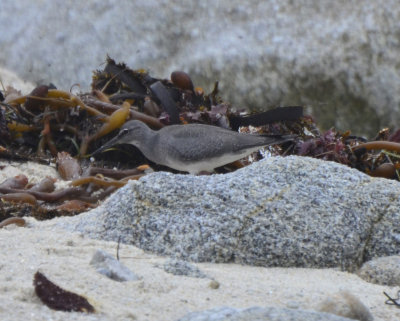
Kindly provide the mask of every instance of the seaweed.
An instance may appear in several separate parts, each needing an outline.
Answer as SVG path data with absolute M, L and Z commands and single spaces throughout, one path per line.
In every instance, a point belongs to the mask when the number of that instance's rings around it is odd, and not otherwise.
M 26 222 L 23 218 L 15 217 L 12 217 L 5 219 L 0 222 L 0 228 L 2 228 L 8 225 L 14 224 L 18 226 L 25 226 Z
M 34 276 L 33 284 L 35 289 L 36 294 L 45 305 L 54 310 L 65 311 L 71 311 L 91 313 L 95 312 L 94 307 L 88 302 L 86 298 L 74 293 L 63 289 L 52 282 L 41 272 L 37 271 Z

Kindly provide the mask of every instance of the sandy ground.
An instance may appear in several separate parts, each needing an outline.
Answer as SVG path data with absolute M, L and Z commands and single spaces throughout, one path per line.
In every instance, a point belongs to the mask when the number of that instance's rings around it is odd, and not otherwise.
M 81 235 L 49 230 L 33 219 L 29 219 L 27 227 L 8 226 L 0 230 L 0 238 L 2 246 L 0 265 L 0 320 L 166 320 L 176 320 L 190 312 L 224 306 L 243 308 L 255 306 L 273 306 L 308 309 L 316 309 L 322 300 L 341 291 L 346 290 L 358 297 L 370 310 L 376 320 L 400 320 L 400 309 L 385 304 L 384 291 L 395 296 L 400 287 L 387 287 L 367 283 L 355 275 L 331 269 L 297 269 L 252 267 L 233 264 L 196 264 L 210 279 L 201 279 L 183 276 L 177 276 L 167 273 L 155 265 L 162 265 L 167 259 L 149 254 L 133 246 L 122 245 L 119 253 L 121 262 L 142 279 L 136 281 L 116 282 L 96 272 L 89 262 L 97 249 L 102 249 L 111 254 L 116 256 L 117 243 L 92 240 Z M 38 269 L 54 282 L 65 289 L 86 296 L 96 309 L 96 313 L 91 315 L 74 312 L 60 312 L 52 310 L 43 305 L 34 292 L 32 281 L 34 274 Z M 212 278 L 221 284 L 217 290 L 210 287 Z
M 141 320 L 176 320 L 190 312 L 225 306 L 240 308 L 271 306 L 317 310 L 323 300 L 336 295 L 339 291 L 347 291 L 357 297 L 370 311 L 376 320 L 400 320 L 400 309 L 385 304 L 386 299 L 383 290 L 395 298 L 400 287 L 381 286 L 365 282 L 356 275 L 343 272 L 333 269 L 298 269 L 253 267 L 234 264 L 195 264 L 210 277 L 203 279 L 169 274 L 159 267 L 168 259 L 146 253 L 134 246 L 122 245 L 119 253 L 121 262 L 141 278 L 137 281 L 121 282 L 114 281 L 98 273 L 89 263 L 97 249 L 101 249 L 116 256 L 117 243 L 93 240 L 82 235 L 51 229 L 44 224 L 29 217 L 27 227 L 8 226 L 0 230 L 0 239 L 2 246 L 0 254 L 0 320 L 50 320 L 54 321 L 69 320 Z M 38 270 L 45 274 L 51 281 L 70 291 L 86 296 L 96 309 L 96 314 L 54 311 L 45 306 L 35 294 L 32 282 L 33 276 Z M 55 166 L 46 166 L 28 162 L 20 164 L 1 160 L 0 165 L 5 166 L 0 172 L 0 182 L 7 178 L 20 174 L 26 174 L 32 183 L 38 182 L 45 176 L 58 177 Z M 221 285 L 216 290 L 210 286 L 213 279 Z M 59 180 L 56 185 L 65 186 L 67 182 Z

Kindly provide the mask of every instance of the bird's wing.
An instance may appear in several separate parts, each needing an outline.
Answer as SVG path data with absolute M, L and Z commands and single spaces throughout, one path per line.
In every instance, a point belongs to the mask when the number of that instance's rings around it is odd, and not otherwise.
M 213 127 L 211 131 L 209 125 L 193 124 L 191 125 L 181 125 L 164 127 L 163 131 L 169 131 L 169 133 L 160 132 L 159 138 L 161 142 L 161 148 L 168 146 L 168 150 L 174 153 L 181 159 L 190 162 L 214 157 L 216 154 L 229 152 L 232 153 L 237 153 L 247 148 L 266 145 L 269 143 L 266 138 L 259 136 L 243 134 L 217 127 Z M 174 137 L 170 140 L 168 137 Z

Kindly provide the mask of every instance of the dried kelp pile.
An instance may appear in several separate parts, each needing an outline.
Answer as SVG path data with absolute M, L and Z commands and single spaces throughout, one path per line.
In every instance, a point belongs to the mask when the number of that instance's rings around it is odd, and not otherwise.
M 108 57 L 104 70 L 94 71 L 91 93 L 72 93 L 78 86 L 69 91 L 61 90 L 50 84 L 36 87 L 29 95 L 23 96 L 14 88 L 6 88 L 0 95 L 0 157 L 4 159 L 56 164 L 61 178 L 71 181 L 69 187 L 55 191 L 54 178 L 48 178 L 32 187 L 27 177 L 15 177 L 0 184 L 0 219 L 15 216 L 32 215 L 40 219 L 63 215 L 72 215 L 96 206 L 101 200 L 131 179 L 137 179 L 151 171 L 166 170 L 175 171 L 147 160 L 140 151 L 131 145 L 121 148 L 117 146 L 93 157 L 91 154 L 118 133 L 119 128 L 129 119 L 139 119 L 155 130 L 173 124 L 203 123 L 240 131 L 264 134 L 289 134 L 297 137 L 292 143 L 267 148 L 272 155 L 304 155 L 339 162 L 372 175 L 398 179 L 398 156 L 400 135 L 398 131 L 391 135 L 388 129 L 382 130 L 371 143 L 362 138 L 351 136 L 349 132 L 341 133 L 331 129 L 324 133 L 320 132 L 312 117 L 303 115 L 303 108 L 298 106 L 281 107 L 262 113 L 250 115 L 231 106 L 221 98 L 216 81 L 210 93 L 205 93 L 203 89 L 194 85 L 189 75 L 181 71 L 172 72 L 170 79 L 156 79 L 145 70 L 132 70 L 124 64 L 118 64 Z M 222 173 L 232 171 L 247 164 L 249 159 L 239 163 L 227 165 L 217 171 Z M 252 160 L 262 157 L 258 153 Z

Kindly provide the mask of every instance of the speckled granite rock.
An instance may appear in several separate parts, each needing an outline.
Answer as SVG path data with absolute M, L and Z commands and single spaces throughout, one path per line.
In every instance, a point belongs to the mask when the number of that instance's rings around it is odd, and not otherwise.
M 245 309 L 238 309 L 225 307 L 204 311 L 190 313 L 177 321 L 255 321 L 253 320 L 262 321 L 337 321 L 350 321 L 350 319 L 326 313 L 301 310 L 268 307 L 266 308 L 256 307 Z
M 374 256 L 385 256 L 397 253 L 399 242 L 394 235 L 399 228 L 400 184 L 394 181 L 372 178 L 358 171 L 336 163 L 301 157 L 277 157 L 264 160 L 230 174 L 206 176 L 178 175 L 162 172 L 147 175 L 137 182 L 133 182 L 118 191 L 100 207 L 84 214 L 71 218 L 61 218 L 45 223 L 72 231 L 79 231 L 90 237 L 117 241 L 120 237 L 123 242 L 130 243 L 151 252 L 192 261 L 233 262 L 253 265 L 291 267 L 339 267 L 351 271 L 359 268 L 362 262 Z M 381 227 L 380 221 L 391 222 Z M 381 237 L 374 237 L 377 230 Z
M 369 282 L 383 285 L 394 286 L 400 286 L 400 256 L 389 256 L 385 257 L 375 258 L 367 262 L 365 262 L 357 273 L 361 278 Z
M 16 72 L 24 79 L 36 82 L 52 82 L 66 90 L 76 83 L 87 89 L 90 82 L 92 70 L 100 68 L 107 53 L 119 61 L 123 61 L 134 68 L 149 68 L 155 76 L 168 77 L 173 69 L 183 69 L 191 74 L 198 86 L 210 85 L 216 80 L 220 80 L 220 85 L 226 99 L 240 107 L 263 108 L 279 105 L 305 104 L 326 128 L 333 126 L 363 133 L 369 130 L 372 136 L 381 126 L 398 125 L 400 114 L 396 112 L 400 103 L 400 88 L 399 57 L 400 8 L 396 0 L 370 0 L 360 6 L 358 2 L 346 1 L 273 0 L 244 3 L 240 0 L 210 1 L 165 0 L 125 1 L 100 0 L 79 3 L 57 0 L 36 2 L 28 0 L 1 0 L 0 20 L 8 31 L 0 33 L 0 64 Z
M 174 275 L 182 275 L 197 278 L 205 278 L 208 276 L 207 275 L 194 265 L 186 261 L 173 259 L 168 259 L 162 266 L 158 266 L 164 269 L 165 272 L 170 273 Z

